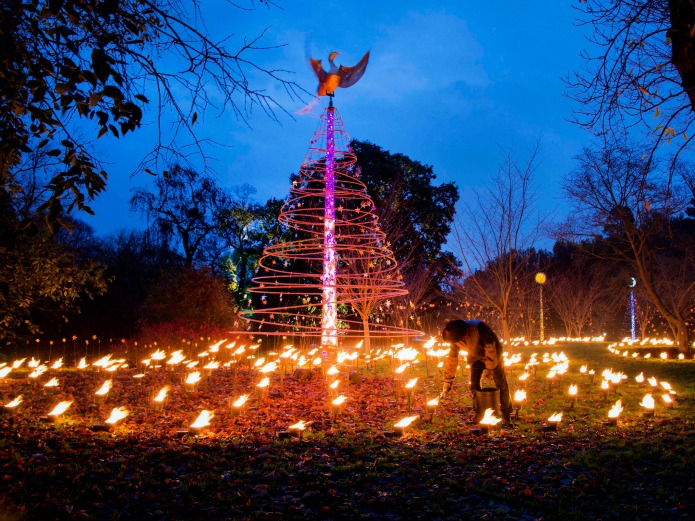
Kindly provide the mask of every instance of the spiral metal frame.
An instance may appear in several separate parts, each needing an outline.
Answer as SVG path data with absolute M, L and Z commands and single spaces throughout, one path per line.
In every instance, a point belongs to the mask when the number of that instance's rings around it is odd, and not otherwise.
M 342 119 L 333 106 L 329 106 L 322 116 L 298 175 L 281 210 L 278 221 L 293 233 L 294 239 L 269 245 L 260 259 L 250 292 L 254 294 L 273 295 L 279 298 L 279 304 L 269 307 L 263 304 L 256 308 L 242 310 L 239 315 L 250 323 L 257 333 L 272 335 L 294 335 L 320 337 L 322 346 L 335 346 L 338 338 L 363 338 L 363 321 L 351 318 L 352 306 L 361 302 L 381 301 L 407 294 L 394 257 L 380 228 L 375 206 L 359 176 L 359 170 L 355 167 L 357 159 L 349 145 L 350 140 L 343 128 Z M 370 338 L 419 335 L 423 332 L 406 328 L 369 322 Z M 325 318 L 326 311 L 331 312 L 329 300 L 333 300 L 336 318 L 332 325 Z M 322 310 L 321 317 L 315 313 L 319 306 Z

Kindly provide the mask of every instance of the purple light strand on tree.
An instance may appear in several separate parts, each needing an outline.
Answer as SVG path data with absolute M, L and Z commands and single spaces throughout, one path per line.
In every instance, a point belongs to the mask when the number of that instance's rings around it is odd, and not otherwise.
M 326 139 L 324 216 L 323 273 L 322 346 L 337 347 L 337 320 L 336 287 L 336 253 L 335 248 L 336 244 L 335 229 L 335 173 L 334 169 L 335 165 L 334 118 L 334 107 L 328 106 L 326 114 Z

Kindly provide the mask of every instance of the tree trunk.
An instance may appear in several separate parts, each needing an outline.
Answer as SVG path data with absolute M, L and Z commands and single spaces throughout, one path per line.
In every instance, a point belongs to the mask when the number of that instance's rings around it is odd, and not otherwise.
M 668 0 L 669 7 L 671 27 L 667 32 L 667 37 L 671 39 L 672 54 L 671 61 L 678 71 L 681 78 L 681 83 L 683 88 L 690 100 L 693 110 L 695 110 L 695 28 L 694 24 L 695 18 L 695 7 L 692 2 L 683 0 Z
M 364 353 L 371 353 L 371 347 L 370 334 L 369 327 L 368 314 L 364 314 L 361 318 L 362 318 L 363 329 L 364 339 L 363 347 Z
M 677 340 L 679 353 L 689 356 L 691 352 L 691 344 L 689 330 L 686 321 L 683 319 L 679 319 L 677 325 Z

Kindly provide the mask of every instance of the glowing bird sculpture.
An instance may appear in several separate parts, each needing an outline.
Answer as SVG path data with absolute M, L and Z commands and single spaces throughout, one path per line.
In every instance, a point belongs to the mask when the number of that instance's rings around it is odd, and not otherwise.
M 338 87 L 345 88 L 351 87 L 361 78 L 365 71 L 368 63 L 370 52 L 368 51 L 356 65 L 352 67 L 347 67 L 342 65 L 338 67 L 333 61 L 340 52 L 334 52 L 330 53 L 328 60 L 330 67 L 329 71 L 324 70 L 321 60 L 310 58 L 310 63 L 319 81 L 317 96 L 333 96 L 335 91 Z

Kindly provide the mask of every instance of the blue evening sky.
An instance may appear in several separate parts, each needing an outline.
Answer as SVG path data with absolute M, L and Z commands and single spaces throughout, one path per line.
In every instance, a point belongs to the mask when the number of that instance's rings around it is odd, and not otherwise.
M 454 181 L 462 191 L 483 187 L 488 176 L 495 171 L 502 158 L 500 151 L 513 148 L 522 161 L 538 138 L 542 141 L 536 182 L 541 194 L 541 209 L 562 216 L 561 179 L 573 166 L 572 158 L 588 140 L 587 133 L 568 121 L 576 107 L 566 96 L 562 78 L 582 65 L 579 54 L 588 45 L 582 28 L 577 26 L 573 1 L 534 2 L 486 1 L 332 1 L 312 2 L 287 0 L 278 2 L 280 9 L 259 5 L 255 11 L 239 11 L 222 2 L 204 2 L 207 28 L 215 35 L 236 34 L 229 44 L 268 28 L 264 44 L 286 46 L 256 53 L 252 56 L 260 65 L 293 71 L 292 79 L 311 92 L 318 84 L 307 62 L 306 47 L 327 66 L 327 55 L 332 51 L 341 51 L 336 64 L 354 65 L 368 49 L 372 55 L 365 75 L 355 87 L 337 90 L 335 103 L 351 138 L 372 142 L 393 153 L 402 153 L 434 168 L 437 183 Z M 271 196 L 283 198 L 289 190 L 289 175 L 301 165 L 318 122 L 319 106 L 308 115 L 294 115 L 294 119 L 278 112 L 280 123 L 272 121 L 260 110 L 253 110 L 247 126 L 231 113 L 208 112 L 199 121 L 200 132 L 226 145 L 208 151 L 216 158 L 214 175 L 226 189 L 247 182 L 257 189 L 256 199 L 261 203 Z M 106 192 L 92 205 L 97 216 L 84 219 L 102 236 L 124 228 L 143 228 L 142 219 L 130 212 L 128 204 L 132 188 L 148 186 L 152 181 L 146 174 L 130 175 L 154 140 L 153 114 L 145 113 L 149 124 L 125 140 L 99 140 L 99 150 L 108 165 L 110 175 Z M 310 99 L 291 101 L 278 85 L 261 78 L 255 86 L 267 89 L 291 114 L 305 106 Z

